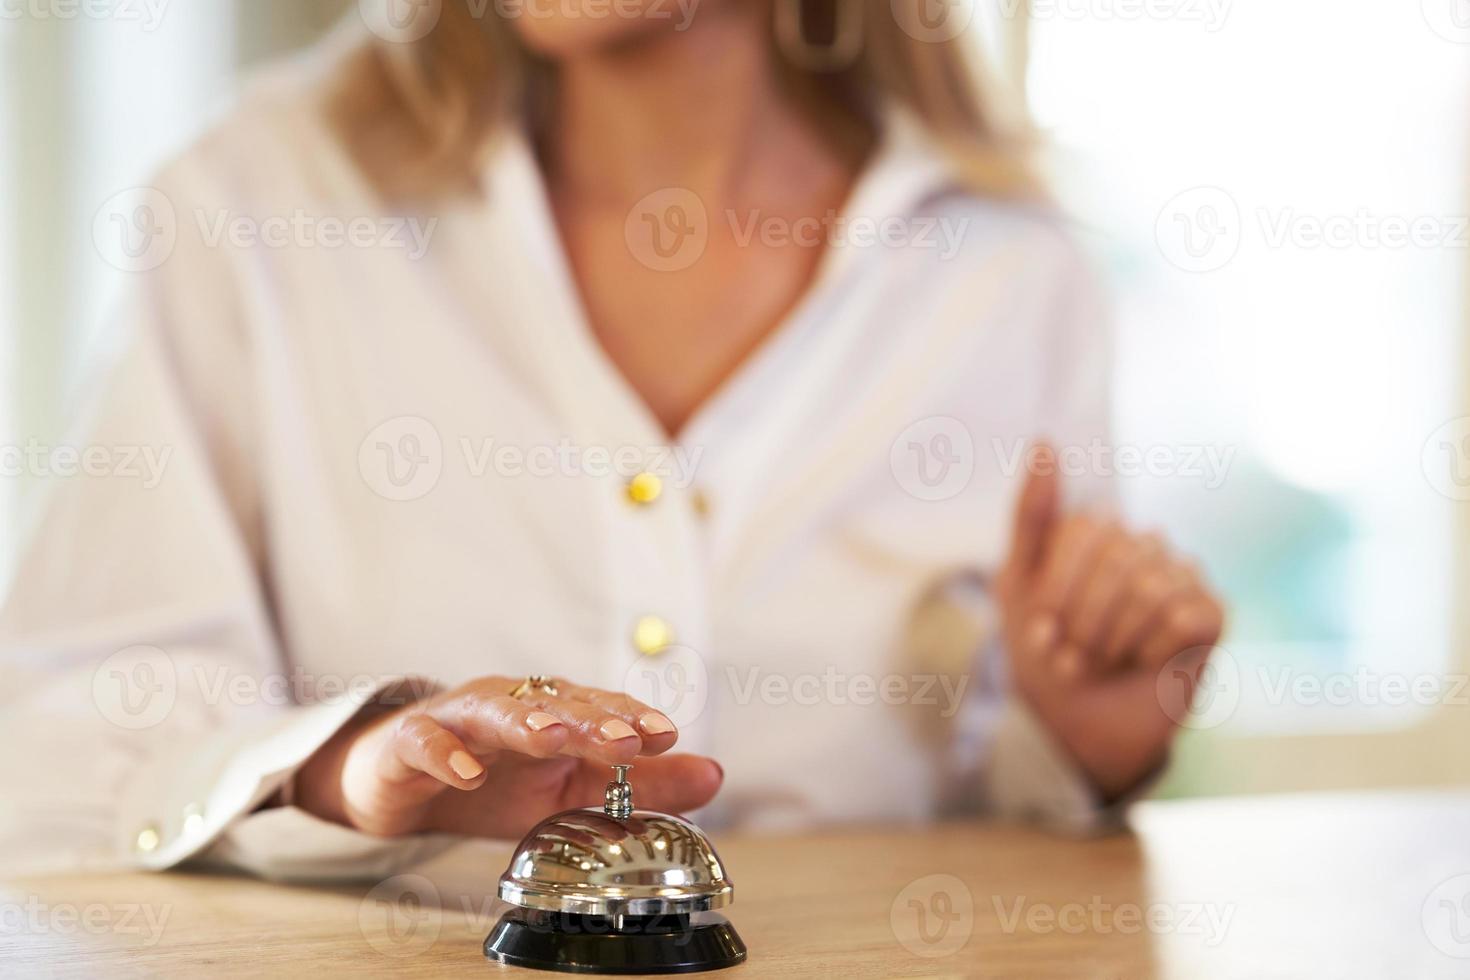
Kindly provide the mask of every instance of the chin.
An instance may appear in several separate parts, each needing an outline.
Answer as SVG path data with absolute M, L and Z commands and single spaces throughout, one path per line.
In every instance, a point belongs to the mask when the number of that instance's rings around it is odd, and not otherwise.
M 677 32 L 683 23 L 678 4 L 656 0 L 618 0 L 601 4 L 580 4 L 603 15 L 569 16 L 549 9 L 568 0 L 527 0 L 522 13 L 510 19 L 514 30 L 525 47 L 555 61 L 610 53 Z

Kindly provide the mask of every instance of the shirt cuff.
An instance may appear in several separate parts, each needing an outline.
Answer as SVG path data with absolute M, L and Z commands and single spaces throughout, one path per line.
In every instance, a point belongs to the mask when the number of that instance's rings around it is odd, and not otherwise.
M 420 835 L 398 838 L 375 837 L 317 817 L 297 807 L 285 806 L 260 811 L 239 820 L 194 862 L 204 867 L 242 870 L 268 880 L 286 883 L 380 880 L 429 859 L 454 845 L 461 838 L 445 834 Z
M 398 852 L 408 861 L 424 856 L 427 838 L 381 839 L 322 821 L 290 806 L 258 811 L 317 750 L 367 706 L 395 704 L 422 696 L 425 684 L 400 678 L 352 691 L 328 703 L 295 708 L 248 731 L 224 733 L 195 744 L 184 740 L 166 757 L 155 760 L 131 782 L 123 804 L 119 846 L 136 867 L 160 871 L 193 860 L 281 878 L 294 876 L 298 865 L 307 877 L 326 870 L 332 878 L 362 860 L 361 873 L 370 873 Z

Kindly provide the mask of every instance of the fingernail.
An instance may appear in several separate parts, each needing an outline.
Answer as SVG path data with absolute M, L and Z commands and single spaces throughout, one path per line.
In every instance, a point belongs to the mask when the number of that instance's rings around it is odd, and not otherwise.
M 722 766 L 716 760 L 710 760 L 718 772 L 721 782 L 723 782 L 725 774 Z
M 603 738 L 608 741 L 618 741 L 636 736 L 634 729 L 620 719 L 613 719 L 606 722 L 601 726 L 600 731 Z
M 527 717 L 526 724 L 532 731 L 539 732 L 552 726 L 562 724 L 559 718 L 547 712 L 538 711 L 532 713 Z
M 463 751 L 455 751 L 450 755 L 449 764 L 452 770 L 462 779 L 469 780 L 477 778 L 485 771 L 483 766 L 471 755 Z
M 675 726 L 666 716 L 656 712 L 652 712 L 642 715 L 639 719 L 639 726 L 645 734 L 653 735 L 669 733 L 676 730 Z

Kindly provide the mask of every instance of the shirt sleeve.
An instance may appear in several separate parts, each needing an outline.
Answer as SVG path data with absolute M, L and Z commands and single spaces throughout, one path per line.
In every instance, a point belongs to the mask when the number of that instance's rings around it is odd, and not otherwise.
M 276 633 L 262 583 L 264 522 L 256 486 L 250 350 L 226 251 L 206 244 L 189 215 L 203 202 L 228 200 L 187 165 L 178 165 L 158 180 L 152 200 L 168 202 L 177 239 L 163 264 L 135 275 L 117 328 L 120 351 L 77 439 L 61 447 L 29 447 L 45 455 L 44 504 L 0 619 L 0 781 L 6 788 L 0 811 L 0 867 L 38 870 L 167 868 L 208 853 L 210 860 L 278 876 L 291 875 L 293 861 L 318 874 L 416 860 L 427 842 L 376 840 L 293 813 L 258 812 L 306 759 L 366 703 L 403 689 L 394 678 L 301 678 L 291 671 Z

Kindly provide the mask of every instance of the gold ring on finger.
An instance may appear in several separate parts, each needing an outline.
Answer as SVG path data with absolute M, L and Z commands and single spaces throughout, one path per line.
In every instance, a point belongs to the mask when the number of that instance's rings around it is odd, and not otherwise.
M 538 691 L 552 697 L 558 696 L 559 690 L 553 678 L 545 675 L 529 675 L 524 679 L 509 693 L 512 698 L 519 698 L 532 691 Z

